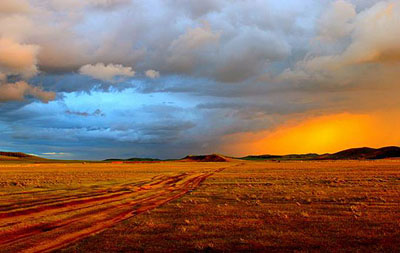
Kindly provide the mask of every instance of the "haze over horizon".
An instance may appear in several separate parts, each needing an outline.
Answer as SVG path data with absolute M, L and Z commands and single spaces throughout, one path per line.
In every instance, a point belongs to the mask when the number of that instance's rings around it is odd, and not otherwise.
M 125 0 L 1 0 L 0 6 L 0 150 L 30 153 L 49 158 L 66 159 L 94 159 L 138 157 L 169 158 L 183 157 L 188 154 L 220 153 L 233 156 L 255 154 L 330 153 L 349 148 L 368 146 L 374 148 L 393 145 L 400 146 L 400 84 L 400 1 L 345 0 L 330 1 L 216 0 L 191 1 L 187 0 L 151 0 L 147 1 Z

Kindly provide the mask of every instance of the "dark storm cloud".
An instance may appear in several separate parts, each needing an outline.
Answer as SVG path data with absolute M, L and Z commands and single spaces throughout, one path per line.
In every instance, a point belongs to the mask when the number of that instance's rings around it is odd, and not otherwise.
M 241 115 L 245 115 L 247 117 L 252 117 L 279 114 L 285 115 L 304 112 L 311 108 L 315 108 L 317 106 L 312 104 L 307 103 L 303 104 L 296 104 L 292 103 L 292 104 L 285 103 L 279 104 L 280 103 L 267 104 L 245 103 L 241 103 L 235 102 L 237 103 L 212 103 L 200 104 L 196 107 L 200 109 L 213 110 L 231 110 L 236 112 Z
M 61 71 L 77 71 L 82 65 L 102 63 L 121 64 L 142 71 L 149 69 L 161 70 L 165 73 L 195 74 L 215 77 L 224 81 L 234 81 L 246 79 L 253 74 L 258 74 L 267 63 L 279 60 L 289 55 L 291 47 L 285 37 L 290 33 L 297 30 L 300 35 L 302 30 L 297 23 L 294 9 L 278 13 L 279 7 L 274 2 L 258 1 L 247 2 L 243 1 L 200 1 L 195 3 L 186 1 L 172 1 L 167 4 L 163 1 L 124 1 L 86 1 L 82 3 L 72 3 L 68 1 L 46 1 L 40 5 L 33 1 L 23 1 L 31 9 L 27 13 L 2 19 L 4 25 L 12 25 L 14 29 L 0 29 L 1 35 L 14 39 L 18 44 L 41 49 L 37 55 L 38 67 L 46 72 Z M 91 7 L 104 7 L 104 12 L 100 15 L 91 11 Z M 124 4 L 124 8 L 112 8 L 106 11 L 108 7 L 117 7 Z

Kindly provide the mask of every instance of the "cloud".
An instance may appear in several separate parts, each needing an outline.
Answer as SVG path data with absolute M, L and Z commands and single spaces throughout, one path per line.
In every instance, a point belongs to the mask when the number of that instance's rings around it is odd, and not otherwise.
M 195 18 L 198 18 L 203 16 L 209 13 L 220 11 L 221 9 L 226 3 L 225 1 L 217 0 L 209 0 L 195 1 L 195 2 L 188 0 L 169 0 L 169 3 L 172 4 L 176 5 L 176 7 L 183 9 L 183 10 L 188 12 L 189 14 Z
M 88 4 L 92 7 L 94 7 L 104 9 L 106 10 L 112 8 L 120 7 L 132 3 L 132 0 L 89 0 L 87 4 Z
M 5 74 L 1 73 L 0 74 L 0 83 L 2 83 L 6 81 L 7 81 L 7 76 Z
M 116 63 L 143 72 L 149 69 L 156 69 L 166 75 L 179 74 L 214 79 L 226 82 L 239 82 L 265 72 L 270 63 L 284 59 L 292 49 L 287 36 L 293 33 L 301 35 L 303 28 L 298 27 L 297 13 L 304 12 L 305 8 L 299 5 L 283 9 L 272 2 L 260 1 L 240 1 L 230 2 L 225 0 L 193 2 L 184 0 L 164 2 L 156 0 L 149 4 L 144 2 L 127 0 L 103 0 L 73 1 L 63 0 L 38 2 L 20 0 L 30 5 L 30 11 L 16 15 L 8 14 L 0 17 L 0 34 L 3 38 L 12 39 L 24 45 L 36 45 L 41 49 L 37 52 L 38 68 L 44 72 L 51 74 L 64 74 L 78 71 L 81 66 L 96 63 Z M 242 48 L 241 43 L 249 46 Z M 170 21 L 169 27 L 164 25 Z M 297 37 L 296 45 L 300 44 Z M 98 10 L 102 11 L 100 16 Z
M 105 115 L 100 109 L 96 109 L 95 111 L 91 113 L 87 112 L 74 111 L 66 110 L 65 113 L 70 115 L 74 115 L 86 117 L 91 116 L 100 116 L 104 117 Z
M 10 83 L 0 84 L 0 102 L 17 101 L 23 101 L 27 96 L 31 96 L 36 98 L 46 103 L 50 101 L 55 99 L 56 93 L 52 92 L 43 91 L 41 88 L 30 85 L 24 81 L 20 81 L 15 83 Z
M 275 61 L 282 60 L 289 56 L 291 48 L 285 40 L 268 31 L 264 31 L 257 28 L 245 28 L 242 32 L 226 43 L 219 58 L 222 59 L 216 67 L 216 74 L 217 80 L 225 82 L 236 82 L 243 81 L 249 78 L 253 77 L 267 69 L 268 65 Z
M 79 70 L 80 73 L 100 80 L 111 82 L 117 81 L 116 77 L 124 78 L 125 77 L 132 77 L 135 75 L 135 71 L 130 67 L 126 67 L 122 65 L 118 64 L 110 64 L 106 65 L 103 63 L 98 63 L 94 65 L 89 64 L 82 66 Z
M 157 71 L 150 69 L 151 70 L 147 70 L 145 73 L 146 76 L 152 79 L 155 79 L 160 77 L 160 73 Z
M 46 152 L 41 154 L 43 154 L 43 155 L 58 156 L 70 155 L 69 153 L 59 152 Z
M 245 118 L 254 118 L 267 116 L 274 115 L 285 115 L 297 113 L 306 111 L 310 108 L 313 108 L 315 105 L 308 103 L 275 103 L 271 104 L 265 103 L 266 104 L 256 103 L 247 103 L 239 102 L 223 103 L 209 103 L 199 104 L 196 106 L 198 109 L 215 110 L 229 110 L 237 113 L 237 116 Z
M 112 11 L 116 8 L 128 5 L 132 3 L 132 0 L 92 0 L 80 1 L 60 0 L 52 0 L 47 3 L 48 6 L 54 8 L 52 9 L 70 11 L 70 10 L 77 11 L 81 11 L 87 9 L 87 8 L 92 9 L 100 9 L 106 11 Z
M 36 59 L 39 49 L 39 47 L 35 45 L 21 44 L 6 38 L 0 38 L 0 72 L 6 75 L 21 75 L 26 78 L 30 78 L 38 73 L 37 65 L 37 59 Z
M 356 113 L 399 108 L 398 96 L 400 89 L 399 6 L 398 1 L 350 0 L 325 1 L 305 0 L 301 1 L 283 0 L 279 1 L 259 0 L 246 1 L 212 0 L 197 1 L 181 0 L 153 0 L 149 1 L 111 0 L 72 1 L 68 0 L 26 0 L 12 1 L 0 1 L 0 50 L 7 47 L 6 54 L 0 54 L 0 129 L 7 137 L 6 144 L 13 147 L 27 147 L 36 153 L 54 150 L 79 156 L 105 154 L 154 154 L 163 157 L 176 157 L 187 152 L 198 153 L 215 152 L 230 135 L 268 131 L 287 121 L 331 113 L 345 112 Z M 46 104 L 39 101 L 48 101 L 41 92 L 57 95 L 58 101 Z M 26 80 L 24 85 L 16 85 L 22 80 Z M 11 52 L 21 57 L 10 57 Z M 134 76 L 135 71 L 143 74 Z
M 201 26 L 193 28 L 189 28 L 186 32 L 173 41 L 169 47 L 169 55 L 167 59 L 167 64 L 171 70 L 183 73 L 189 73 L 196 70 L 195 69 L 201 62 L 204 52 L 208 46 L 213 46 L 217 45 L 220 37 L 220 33 L 212 31 L 209 24 L 206 23 Z
M 30 6 L 27 0 L 2 0 L 0 3 L 0 14 L 11 14 L 26 13 L 30 11 Z
M 318 34 L 320 39 L 329 41 L 338 39 L 343 37 L 347 35 L 352 31 L 353 27 L 352 20 L 356 15 L 355 5 L 352 4 L 343 0 L 338 0 L 331 3 L 329 8 L 322 15 L 318 23 Z
M 346 31 L 338 31 L 336 28 L 326 29 L 323 37 L 336 38 L 344 36 L 344 40 L 337 40 L 321 49 L 314 51 L 310 50 L 310 53 L 303 59 L 295 63 L 294 67 L 284 70 L 277 78 L 278 82 L 289 82 L 295 84 L 297 88 L 330 89 L 342 90 L 358 88 L 359 89 L 374 88 L 378 82 L 382 89 L 397 89 L 397 81 L 400 77 L 399 72 L 395 70 L 400 66 L 400 31 L 398 28 L 400 25 L 400 3 L 396 1 L 380 2 L 354 15 L 350 11 L 353 7 L 349 4 L 343 1 L 338 1 L 331 5 L 329 12 L 338 12 L 337 8 L 347 6 L 350 19 L 345 18 L 347 26 Z M 326 19 L 325 26 L 330 27 L 330 25 L 336 26 L 339 21 L 332 19 Z
M 209 24 L 206 23 L 202 26 L 193 28 L 189 28 L 184 34 L 180 35 L 177 39 L 173 41 L 170 47 L 172 51 L 181 51 L 179 50 L 185 51 L 194 50 L 204 46 L 208 44 L 216 42 L 219 40 L 220 34 L 217 32 L 213 32 Z
M 378 3 L 369 9 L 359 14 L 355 20 L 352 42 L 343 54 L 342 56 L 345 62 L 353 64 L 374 63 L 396 63 L 400 62 L 400 32 L 398 28 L 400 25 L 400 3 L 397 1 L 390 1 L 388 2 L 382 2 Z

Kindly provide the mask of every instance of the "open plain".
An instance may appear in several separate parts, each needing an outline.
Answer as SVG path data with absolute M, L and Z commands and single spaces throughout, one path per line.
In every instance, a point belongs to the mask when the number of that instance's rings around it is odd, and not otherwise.
M 395 252 L 400 251 L 400 160 L 352 161 L 294 161 L 290 162 L 233 160 L 226 162 L 184 162 L 178 161 L 142 163 L 21 163 L 5 162 L 0 164 L 0 252 L 134 252 L 255 251 L 331 251 L 340 252 L 349 251 L 372 252 L 380 251 Z

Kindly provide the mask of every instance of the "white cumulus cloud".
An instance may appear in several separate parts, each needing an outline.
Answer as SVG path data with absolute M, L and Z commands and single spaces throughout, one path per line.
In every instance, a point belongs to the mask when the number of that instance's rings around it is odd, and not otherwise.
M 82 66 L 79 70 L 80 74 L 86 75 L 92 77 L 96 79 L 110 82 L 114 82 L 117 77 L 132 77 L 135 75 L 135 71 L 130 67 L 126 67 L 122 65 L 118 64 L 110 64 L 106 65 L 103 63 L 98 63 L 94 65 L 89 64 Z
M 150 69 L 151 70 L 147 70 L 145 73 L 146 76 L 152 79 L 155 79 L 160 77 L 160 73 L 158 71 Z

